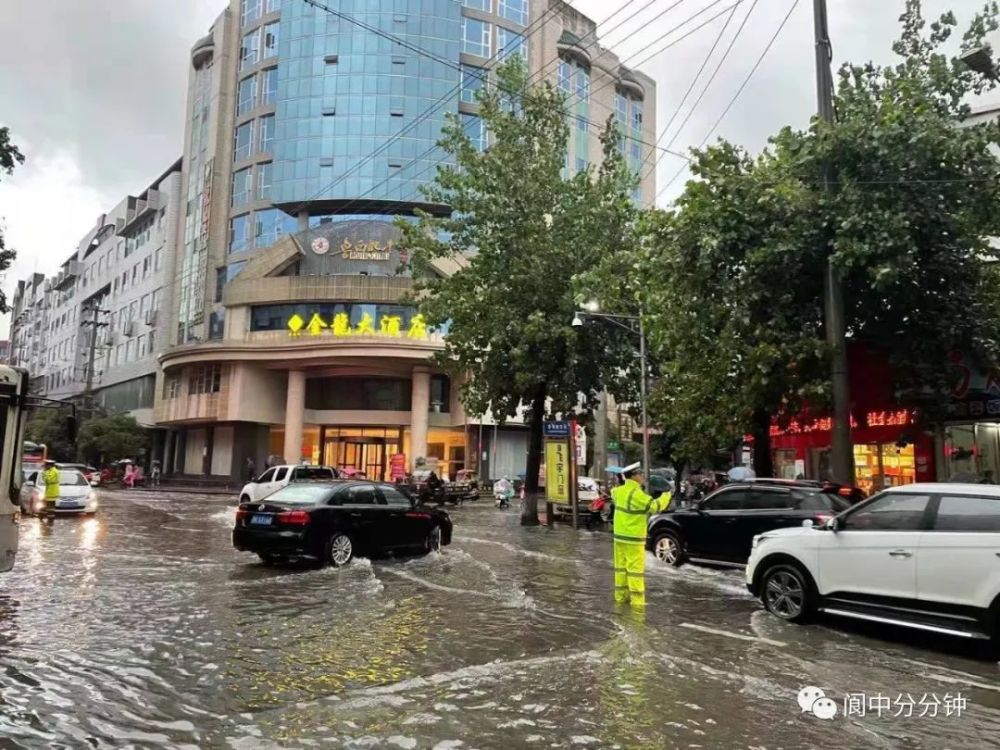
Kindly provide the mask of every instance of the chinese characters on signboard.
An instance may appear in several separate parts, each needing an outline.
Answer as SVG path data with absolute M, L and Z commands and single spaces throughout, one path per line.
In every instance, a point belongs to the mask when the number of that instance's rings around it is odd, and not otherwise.
M 909 410 L 880 410 L 867 412 L 865 419 L 867 427 L 906 426 L 914 423 L 914 413 Z M 830 432 L 832 425 L 832 421 L 829 417 L 810 420 L 792 420 L 785 430 L 773 424 L 770 431 L 772 436 L 778 436 L 792 434 L 801 434 L 817 432 Z M 852 416 L 851 427 L 855 428 L 859 427 L 858 422 Z
M 570 501 L 569 490 L 569 477 L 570 469 L 568 444 L 561 440 L 551 440 L 546 442 L 546 498 L 548 502 L 565 504 Z
M 394 243 L 390 241 L 384 244 L 374 240 L 368 241 L 357 241 L 352 243 L 350 239 L 345 238 L 341 245 L 341 255 L 346 260 L 369 261 L 389 261 L 391 253 L 394 248 Z
M 301 315 L 295 314 L 288 320 L 287 327 L 293 337 L 299 337 L 305 333 L 316 338 L 327 333 L 337 337 L 345 337 L 355 335 L 375 335 L 422 340 L 428 338 L 428 328 L 423 316 L 418 314 L 413 317 L 408 328 L 404 332 L 401 317 L 397 315 L 387 315 L 380 318 L 377 327 L 374 316 L 369 313 L 364 313 L 356 326 L 351 325 L 350 316 L 346 313 L 338 313 L 328 320 L 318 313 L 314 313 L 307 322 Z

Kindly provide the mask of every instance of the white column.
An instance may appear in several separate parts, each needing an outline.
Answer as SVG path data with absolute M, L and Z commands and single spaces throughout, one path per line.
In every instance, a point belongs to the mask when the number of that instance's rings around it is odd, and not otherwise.
M 288 374 L 288 381 L 286 403 L 284 450 L 284 461 L 297 464 L 301 459 L 304 423 L 305 389 L 305 373 L 300 370 L 291 370 Z
M 412 384 L 411 411 L 411 438 L 410 443 L 412 455 L 410 457 L 411 467 L 416 468 L 416 458 L 426 458 L 428 435 L 428 414 L 430 406 L 430 372 L 426 367 L 418 366 L 413 369 Z

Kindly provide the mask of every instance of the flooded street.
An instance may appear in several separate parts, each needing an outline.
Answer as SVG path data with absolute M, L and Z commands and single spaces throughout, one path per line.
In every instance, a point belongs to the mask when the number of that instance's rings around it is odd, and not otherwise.
M 747 594 L 740 573 L 687 567 L 676 571 L 651 560 L 647 573 L 648 609 L 645 617 L 617 610 L 611 599 L 610 536 L 604 532 L 519 527 L 516 511 L 500 512 L 483 502 L 453 512 L 456 540 L 440 555 L 404 560 L 357 560 L 344 569 L 271 568 L 229 546 L 233 504 L 221 498 L 136 492 L 105 495 L 104 510 L 95 520 L 58 519 L 51 529 L 32 519 L 24 520 L 17 567 L 0 582 L 0 747 L 355 748 L 777 748 L 824 747 L 946 748 L 995 746 L 1000 733 L 1000 671 L 968 647 L 831 622 L 802 627 L 778 622 Z M 828 722 L 801 711 L 795 697 L 806 685 L 819 687 L 838 704 L 838 715 Z M 845 695 L 888 696 L 890 709 L 845 718 Z M 948 717 L 942 704 L 932 716 L 926 703 L 959 694 L 967 701 Z M 897 716 L 898 697 L 910 694 L 917 705 Z

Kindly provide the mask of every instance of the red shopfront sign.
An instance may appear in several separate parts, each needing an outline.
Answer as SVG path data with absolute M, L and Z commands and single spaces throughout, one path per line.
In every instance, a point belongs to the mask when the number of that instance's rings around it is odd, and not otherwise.
M 852 431 L 866 426 L 869 427 L 904 427 L 914 424 L 916 420 L 915 411 L 904 409 L 900 410 L 880 410 L 867 412 L 865 416 L 865 425 L 859 425 L 858 421 L 852 417 L 851 422 Z M 830 432 L 832 428 L 832 420 L 828 417 L 807 420 L 797 419 L 790 422 L 787 428 L 783 429 L 776 425 L 771 426 L 770 433 L 772 437 L 787 435 L 802 434 L 821 432 Z

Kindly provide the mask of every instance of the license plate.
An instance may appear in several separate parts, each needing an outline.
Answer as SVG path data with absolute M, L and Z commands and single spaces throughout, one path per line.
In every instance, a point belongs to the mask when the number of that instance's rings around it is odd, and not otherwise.
M 57 507 L 66 508 L 72 508 L 81 507 L 81 504 L 75 500 L 70 499 L 68 500 L 61 500 L 57 501 Z
M 272 521 L 272 516 L 260 514 L 256 514 L 251 517 L 251 525 L 271 525 Z

